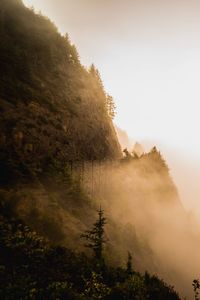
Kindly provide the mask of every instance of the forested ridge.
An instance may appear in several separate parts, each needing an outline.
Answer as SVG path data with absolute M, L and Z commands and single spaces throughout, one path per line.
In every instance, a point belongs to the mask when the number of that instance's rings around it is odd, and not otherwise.
M 147 271 L 143 276 L 132 268 L 132 264 L 130 260 L 127 263 L 127 268 L 113 267 L 98 258 L 89 258 L 83 253 L 79 253 L 60 246 L 55 247 L 18 219 L 11 214 L 12 209 L 5 203 L 1 203 L 0 230 L 0 246 L 1 255 L 0 262 L 0 295 L 1 299 L 83 299 L 142 299 L 140 300 L 172 299 L 176 300 L 180 299 L 178 295 L 173 288 L 167 285 L 156 276 L 151 276 Z
M 21 0 L 0 0 L 0 207 L 0 299 L 118 299 L 157 300 L 180 299 L 172 287 L 154 275 L 150 275 L 147 271 L 159 273 L 160 263 L 152 249 L 149 239 L 145 237 L 146 228 L 137 217 L 137 213 L 142 214 L 144 208 L 158 206 L 167 211 L 171 201 L 184 215 L 174 183 L 170 177 L 167 165 L 156 148 L 140 157 L 134 156 L 123 157 L 112 121 L 115 114 L 114 99 L 106 93 L 99 72 L 93 64 L 88 68 L 82 66 L 76 49 L 67 35 L 63 37 L 52 22 L 47 18 L 24 6 Z M 93 169 L 93 162 L 99 162 L 100 166 L 110 162 L 114 163 L 114 167 L 101 175 L 108 184 L 101 189 L 92 182 L 92 195 L 87 193 L 81 181 L 72 176 L 72 168 L 79 161 L 84 168 L 84 162 L 92 162 L 92 179 L 97 177 L 100 169 L 95 173 Z M 95 257 L 90 249 L 86 248 L 81 236 L 90 231 L 97 217 L 96 211 L 101 203 L 106 215 L 105 233 L 106 237 L 101 259 Z M 149 211 L 149 217 L 155 218 Z M 132 260 L 130 265 L 130 251 Z M 132 210 L 136 211 L 131 215 Z
M 1 41 L 0 50 L 0 69 L 1 75 L 0 79 L 1 115 L 1 135 L 0 139 L 1 149 L 1 168 L 5 168 L 9 182 L 19 176 L 36 175 L 44 171 L 47 165 L 66 161 L 83 159 L 87 160 L 102 159 L 113 159 L 121 156 L 120 149 L 112 123 L 112 109 L 109 109 L 110 97 L 104 90 L 99 73 L 93 65 L 88 70 L 81 65 L 75 46 L 71 44 L 67 35 L 61 36 L 51 21 L 27 8 L 19 1 L 11 0 L 1 0 L 0 12 L 1 24 L 0 37 Z M 15 168 L 17 174 L 12 173 Z M 9 159 L 9 164 L 4 165 Z M 5 175 L 2 180 L 6 180 Z M 7 150 L 9 146 L 9 154 Z

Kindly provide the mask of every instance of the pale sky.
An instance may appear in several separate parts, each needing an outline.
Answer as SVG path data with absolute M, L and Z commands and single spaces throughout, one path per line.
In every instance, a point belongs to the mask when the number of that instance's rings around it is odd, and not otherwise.
M 117 107 L 117 116 L 114 122 L 127 132 L 134 140 L 145 141 L 152 145 L 156 143 L 169 163 L 181 194 L 184 194 L 186 206 L 190 209 L 193 205 L 200 206 L 200 189 L 198 181 L 200 180 L 200 139 L 199 135 L 200 123 L 200 1 L 189 0 L 45 0 L 24 0 L 25 5 L 32 5 L 55 22 L 61 33 L 68 33 L 72 41 L 76 46 L 80 55 L 82 63 L 87 67 L 93 62 L 100 71 L 107 91 L 114 97 Z M 192 192 L 186 192 L 184 185 L 190 181 Z

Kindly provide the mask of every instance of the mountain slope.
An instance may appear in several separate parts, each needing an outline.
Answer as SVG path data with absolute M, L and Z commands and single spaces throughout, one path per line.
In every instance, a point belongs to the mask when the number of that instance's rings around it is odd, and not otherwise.
M 107 107 L 107 97 L 98 71 L 93 67 L 87 71 L 81 64 L 76 50 L 67 37 L 61 36 L 52 22 L 24 6 L 20 0 L 0 0 L 0 41 L 0 79 L 0 200 L 11 208 L 12 216 L 19 218 L 42 236 L 48 239 L 51 246 L 66 246 L 73 249 L 82 250 L 84 245 L 80 240 L 80 234 L 91 226 L 95 219 L 95 211 L 101 202 L 109 220 L 106 232 L 110 240 L 105 250 L 107 262 L 124 266 L 128 251 L 133 251 L 136 268 L 142 270 L 148 269 L 163 275 L 168 279 L 172 269 L 167 266 L 168 260 L 161 266 L 160 261 L 165 253 L 161 251 L 158 256 L 158 249 L 154 243 L 161 233 L 156 226 L 163 229 L 164 235 L 168 230 L 166 224 L 170 221 L 169 215 L 173 212 L 173 217 L 177 212 L 186 217 L 180 203 L 177 192 L 166 165 L 157 150 L 136 159 L 129 158 L 121 160 L 121 151 Z M 150 226 L 146 220 L 151 221 Z M 159 273 L 161 268 L 165 271 Z M 170 281 L 174 284 L 174 278 Z
M 0 0 L 0 37 L 1 41 L 0 46 L 0 126 L 1 130 L 0 139 L 0 167 L 7 170 L 8 181 L 19 176 L 20 172 L 26 176 L 30 173 L 41 173 L 45 169 L 49 162 L 61 162 L 74 160 L 115 159 L 121 156 L 121 151 L 113 125 L 106 108 L 106 95 L 98 75 L 86 70 L 81 64 L 76 50 L 67 37 L 61 36 L 52 22 L 24 6 L 21 1 L 11 0 Z M 12 174 L 13 167 L 9 168 L 11 174 L 8 174 L 9 166 L 4 163 L 9 160 L 19 174 Z
M 150 276 L 147 272 L 143 275 L 132 270 L 128 273 L 126 268 L 112 268 L 105 264 L 101 266 L 93 259 L 89 259 L 83 254 L 75 252 L 63 247 L 53 247 L 43 238 L 19 220 L 13 217 L 8 210 L 0 203 L 1 212 L 0 217 L 0 298 L 12 300 L 25 299 L 51 299 L 86 300 L 91 299 L 118 300 L 116 299 L 149 300 L 179 300 L 180 298 L 173 288 L 167 285 L 156 276 Z

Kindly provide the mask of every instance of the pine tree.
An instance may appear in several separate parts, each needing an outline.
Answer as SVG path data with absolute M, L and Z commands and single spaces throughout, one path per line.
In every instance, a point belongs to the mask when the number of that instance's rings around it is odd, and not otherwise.
M 94 77 L 99 86 L 105 94 L 102 78 L 101 80 L 101 76 L 99 70 L 94 66 L 96 65 L 92 64 L 89 69 L 89 73 L 93 76 L 93 79 Z
M 104 226 L 105 226 L 107 222 L 105 217 L 104 216 L 104 212 L 101 208 L 97 211 L 98 213 L 98 218 L 96 222 L 93 225 L 92 229 L 87 231 L 83 234 L 82 233 L 81 237 L 86 239 L 87 241 L 88 242 L 84 245 L 87 247 L 93 250 L 95 255 L 95 258 L 99 260 L 103 259 L 102 258 L 103 244 L 105 244 L 107 241 L 104 236 L 105 236 Z
M 106 96 L 106 106 L 108 114 L 112 120 L 113 118 L 114 120 L 114 118 L 116 114 L 116 107 L 113 97 L 108 94 Z
M 132 256 L 130 252 L 128 252 L 127 268 L 126 270 L 128 275 L 132 275 L 133 274 L 132 261 Z
M 127 149 L 126 147 L 123 151 L 125 155 L 126 160 L 127 159 L 131 159 L 132 157 L 132 156 Z

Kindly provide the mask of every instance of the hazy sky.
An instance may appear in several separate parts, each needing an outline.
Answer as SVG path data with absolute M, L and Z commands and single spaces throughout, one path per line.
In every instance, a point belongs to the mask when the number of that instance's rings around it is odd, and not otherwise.
M 157 143 L 171 164 L 179 186 L 184 189 L 184 182 L 191 181 L 193 191 L 197 189 L 191 202 L 197 203 L 200 196 L 200 188 L 198 182 L 200 178 L 200 140 L 199 136 L 200 124 L 200 1 L 190 0 L 79 0 L 23 0 L 28 5 L 32 5 L 54 21 L 62 33 L 67 32 L 79 51 L 82 63 L 88 67 L 93 61 L 100 71 L 107 91 L 113 95 L 117 105 L 117 116 L 115 121 L 118 126 L 126 130 L 133 139 L 141 141 L 147 140 L 151 143 Z M 191 161 L 195 161 L 195 175 L 191 178 L 194 173 Z M 177 163 L 177 168 L 173 167 L 175 163 L 175 157 L 181 161 Z M 192 193 L 187 196 L 192 198 Z M 173 150 L 174 156 L 170 156 Z

